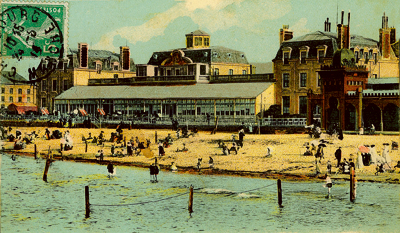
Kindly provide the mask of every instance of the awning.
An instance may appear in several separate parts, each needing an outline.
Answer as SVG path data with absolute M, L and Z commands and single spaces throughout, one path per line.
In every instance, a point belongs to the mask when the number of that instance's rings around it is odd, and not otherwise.
M 49 110 L 48 112 L 47 108 L 41 108 L 41 111 L 43 115 L 49 115 Z
M 8 108 L 10 111 L 15 112 L 22 115 L 29 111 L 37 112 L 37 108 L 38 109 L 36 105 L 29 103 L 13 103 L 9 105 Z
M 99 108 L 98 111 L 100 114 L 101 115 L 106 115 L 105 111 L 101 108 Z
M 83 116 L 87 116 L 88 115 L 86 111 L 83 109 L 79 109 L 79 111 L 82 115 Z

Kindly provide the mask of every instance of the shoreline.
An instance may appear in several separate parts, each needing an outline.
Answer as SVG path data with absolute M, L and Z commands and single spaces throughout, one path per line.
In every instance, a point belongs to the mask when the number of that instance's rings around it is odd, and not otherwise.
M 315 175 L 315 157 L 301 155 L 304 149 L 303 144 L 312 140 L 307 134 L 290 134 L 270 135 L 246 134 L 244 141 L 244 147 L 239 150 L 238 154 L 222 155 L 222 151 L 216 143 L 221 140 L 228 143 L 234 133 L 219 132 L 213 135 L 208 132 L 200 132 L 195 137 L 176 139 L 175 133 L 170 130 L 133 130 L 123 129 L 124 133 L 127 142 L 131 137 L 138 137 L 141 142 L 150 139 L 153 143 L 156 137 L 162 139 L 169 134 L 175 139 L 170 148 L 165 148 L 166 156 L 158 157 L 158 164 L 163 172 L 170 172 L 171 161 L 175 163 L 178 168 L 178 173 L 205 175 L 237 176 L 254 178 L 277 179 L 289 181 L 324 181 L 326 170 L 326 161 L 331 160 L 332 168 L 331 180 L 349 181 L 350 174 L 336 174 L 336 162 L 334 158 L 334 151 L 338 146 L 342 146 L 343 158 L 353 158 L 354 147 L 362 142 L 371 143 L 385 142 L 393 140 L 394 136 L 376 135 L 345 135 L 345 141 L 325 139 L 329 141 L 325 150 L 325 156 L 321 164 L 321 174 Z M 50 128 L 51 131 L 57 129 L 63 132 L 70 131 L 74 141 L 74 149 L 62 152 L 63 158 L 59 152 L 60 144 L 60 139 L 46 140 L 42 138 L 45 127 L 32 128 L 28 127 L 18 128 L 24 133 L 34 131 L 39 132 L 39 137 L 36 141 L 38 158 L 43 159 L 50 153 L 54 160 L 59 161 L 63 160 L 67 161 L 82 162 L 97 164 L 106 164 L 111 161 L 118 166 L 130 166 L 148 168 L 154 161 L 154 157 L 150 158 L 143 156 L 111 157 L 107 156 L 113 142 L 106 142 L 104 146 L 98 146 L 90 143 L 86 152 L 85 144 L 81 141 L 83 136 L 91 132 L 94 137 L 103 130 L 107 138 L 115 129 Z M 387 172 L 375 176 L 375 164 L 356 171 L 356 177 L 359 182 L 375 182 L 399 184 L 400 174 L 397 168 L 393 173 Z M 10 149 L 12 142 L 2 142 L 5 148 L 2 152 L 6 154 L 14 154 L 24 156 L 34 157 L 33 144 L 29 144 L 25 149 L 19 150 Z M 400 160 L 399 151 L 391 151 L 392 167 Z M 95 155 L 99 148 L 105 151 L 104 161 L 96 160 Z M 266 146 L 273 146 L 274 150 L 271 158 L 266 157 Z M 178 152 L 177 149 L 182 148 L 184 142 L 189 149 L 188 153 Z M 199 172 L 196 165 L 198 158 L 203 158 L 203 163 Z M 214 168 L 209 168 L 208 159 L 211 155 L 214 160 Z M 158 151 L 157 145 L 151 143 L 150 148 L 154 153 Z

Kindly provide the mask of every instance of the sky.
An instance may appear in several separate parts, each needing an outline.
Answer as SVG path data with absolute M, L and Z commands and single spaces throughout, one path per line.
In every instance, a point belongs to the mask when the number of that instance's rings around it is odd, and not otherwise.
M 222 46 L 241 51 L 245 53 L 250 63 L 269 62 L 274 58 L 279 48 L 279 29 L 286 24 L 294 33 L 294 38 L 311 32 L 324 30 L 324 22 L 328 17 L 332 25 L 332 32 L 336 32 L 337 9 L 345 11 L 345 24 L 347 24 L 347 13 L 351 11 L 350 33 L 378 40 L 378 33 L 381 26 L 381 19 L 384 11 L 389 18 L 389 26 L 399 27 L 400 19 L 398 12 L 400 1 L 396 0 L 255 0 L 107 0 L 101 1 L 89 0 L 69 0 L 69 20 L 68 43 L 69 48 L 76 49 L 79 42 L 85 42 L 89 44 L 89 48 L 108 50 L 119 53 L 119 46 L 129 45 L 131 52 L 131 56 L 136 64 L 146 64 L 154 51 L 162 51 L 185 47 L 185 34 L 201 29 L 211 35 L 210 46 Z

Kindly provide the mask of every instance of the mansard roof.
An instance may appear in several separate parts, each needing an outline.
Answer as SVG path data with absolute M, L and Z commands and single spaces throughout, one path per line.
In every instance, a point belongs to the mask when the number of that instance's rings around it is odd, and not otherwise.
M 316 32 L 309 33 L 302 36 L 297 37 L 287 41 L 282 42 L 274 60 L 282 59 L 282 50 L 289 47 L 292 49 L 290 58 L 300 58 L 300 48 L 304 46 L 309 46 L 308 58 L 318 58 L 318 51 L 317 47 L 324 46 L 327 48 L 325 57 L 333 57 L 334 52 L 337 50 L 337 33 L 316 31 Z M 372 39 L 357 35 L 351 34 L 350 39 L 350 48 L 361 47 L 378 48 L 378 41 Z
M 182 48 L 178 49 L 184 53 L 184 56 L 189 58 L 195 63 L 230 63 L 249 64 L 244 52 L 239 51 L 220 46 L 211 46 L 210 48 L 198 49 L 190 49 Z M 152 65 L 161 65 L 164 60 L 170 57 L 173 50 L 154 52 L 149 60 L 147 64 Z

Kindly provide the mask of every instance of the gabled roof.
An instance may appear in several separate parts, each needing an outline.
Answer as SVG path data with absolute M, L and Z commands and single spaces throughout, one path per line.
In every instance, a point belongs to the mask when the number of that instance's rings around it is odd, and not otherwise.
M 180 48 L 179 50 L 183 51 L 185 56 L 191 59 L 195 63 L 205 63 L 209 64 L 212 63 L 230 63 L 249 64 L 245 55 L 244 52 L 239 51 L 231 49 L 221 46 L 211 46 L 210 48 L 198 49 L 192 49 Z M 170 57 L 173 50 L 154 52 L 150 59 L 148 63 L 150 65 L 160 65 L 166 59 Z
M 215 99 L 238 98 L 255 98 L 272 85 L 272 83 L 231 83 L 227 84 L 203 84 L 180 86 L 76 86 L 72 87 L 55 98 L 57 100 L 65 100 L 98 99 Z

